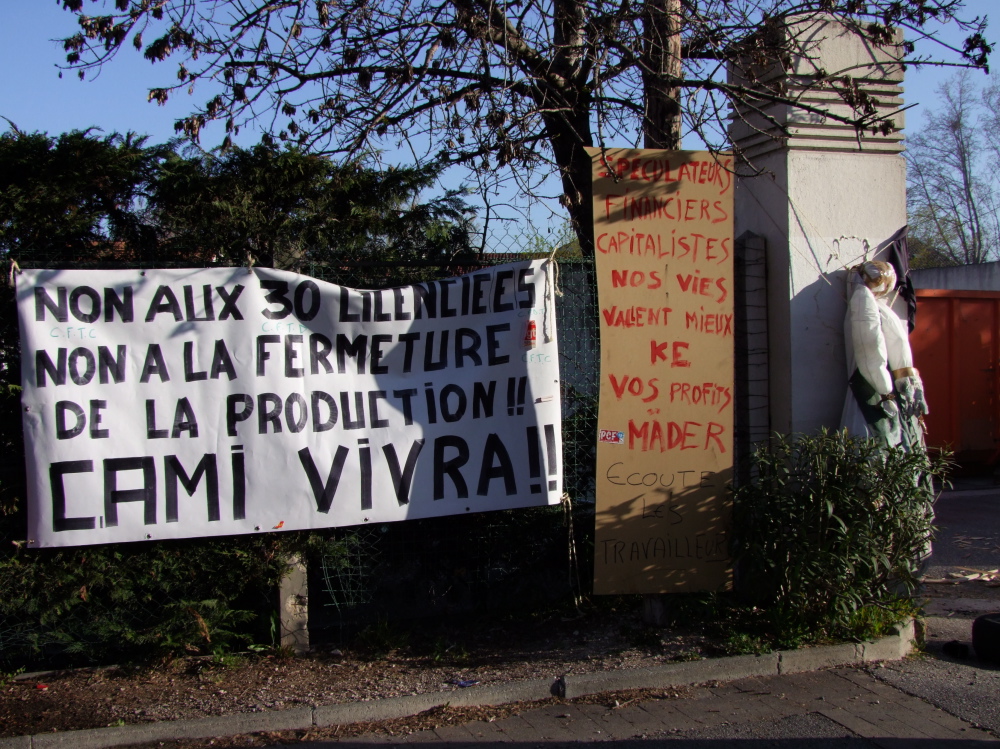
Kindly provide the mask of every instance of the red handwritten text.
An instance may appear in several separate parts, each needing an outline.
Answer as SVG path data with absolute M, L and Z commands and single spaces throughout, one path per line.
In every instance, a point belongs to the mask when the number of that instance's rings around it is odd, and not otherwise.
M 695 160 L 672 167 L 668 159 L 620 158 L 614 165 L 615 174 L 620 178 L 626 177 L 631 180 L 652 183 L 686 181 L 699 184 L 715 184 L 719 189 L 719 194 L 723 194 L 729 190 L 732 184 L 732 174 L 729 169 L 732 159 L 714 160 Z M 610 173 L 602 172 L 601 177 L 610 177 Z
M 698 383 L 675 382 L 670 384 L 670 403 L 679 402 L 697 405 L 717 406 L 719 414 L 732 404 L 731 387 L 710 382 Z
M 723 201 L 711 201 L 706 199 L 684 198 L 678 193 L 671 197 L 643 196 L 631 196 L 626 194 L 608 194 L 605 198 L 605 207 L 606 217 L 610 219 L 617 212 L 619 220 L 667 220 L 680 223 L 685 222 L 705 221 L 715 224 L 727 221 L 730 217 Z
M 667 325 L 669 313 L 673 310 L 667 307 L 644 307 L 634 306 L 620 309 L 616 305 L 608 309 L 601 309 L 607 326 L 628 328 L 652 325 Z
M 716 448 L 722 453 L 726 452 L 725 446 L 720 438 L 726 430 L 724 425 L 713 422 L 705 424 L 693 421 L 675 422 L 645 421 L 639 424 L 630 418 L 628 432 L 628 448 L 645 452 L 658 449 L 661 453 L 669 450 L 708 449 Z
M 686 329 L 695 330 L 702 333 L 718 335 L 724 337 L 733 335 L 732 323 L 733 314 L 710 313 L 702 312 L 685 312 L 685 323 Z
M 687 259 L 696 263 L 700 258 L 707 262 L 724 263 L 730 256 L 730 238 L 711 237 L 698 233 L 677 235 L 676 230 L 672 231 L 666 247 L 662 235 L 622 230 L 613 233 L 602 233 L 597 236 L 597 251 L 603 254 L 623 254 L 661 258 Z
M 718 293 L 716 301 L 721 304 L 728 296 L 724 278 L 720 278 L 702 277 L 697 275 L 687 274 L 677 274 L 677 280 L 682 292 L 688 292 L 697 295 L 713 297 Z M 713 284 L 719 290 L 717 292 L 712 288 Z
M 657 386 L 658 378 L 652 378 L 644 382 L 642 379 L 625 375 L 619 380 L 614 374 L 610 374 L 609 378 L 618 401 L 622 399 L 626 391 L 630 394 L 637 397 L 642 397 L 648 390 L 649 394 L 641 399 L 645 403 L 651 402 L 657 398 L 659 394 L 659 390 Z
M 689 347 L 689 343 L 680 341 L 668 342 L 658 342 L 652 339 L 650 342 L 650 363 L 655 364 L 659 361 L 668 361 L 667 354 L 667 348 L 671 347 L 671 356 L 669 360 L 671 367 L 691 367 L 691 362 L 683 358 L 685 352 Z
M 627 269 L 618 270 L 612 269 L 611 274 L 613 288 L 629 287 L 645 287 L 652 290 L 660 288 L 662 283 L 659 272 L 655 271 L 644 272 L 640 270 L 634 270 L 630 271 Z

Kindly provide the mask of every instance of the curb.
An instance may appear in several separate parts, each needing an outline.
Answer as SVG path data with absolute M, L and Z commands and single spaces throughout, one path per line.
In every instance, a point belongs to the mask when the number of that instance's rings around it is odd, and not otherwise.
M 538 701 L 551 697 L 551 682 L 546 679 L 534 679 L 471 689 L 430 693 L 360 702 L 255 713 L 242 713 L 223 716 L 0 738 L 0 749 L 48 749 L 52 747 L 73 747 L 77 749 L 93 749 L 176 739 L 212 738 L 263 731 L 303 730 L 355 722 L 384 720 L 412 715 L 437 706 L 479 706 Z M 898 625 L 894 634 L 872 642 L 852 643 L 777 652 L 759 656 L 747 655 L 677 663 L 638 669 L 564 676 L 567 698 L 618 690 L 677 687 L 709 681 L 727 681 L 756 676 L 773 676 L 888 660 L 899 660 L 912 652 L 917 633 L 913 619 Z

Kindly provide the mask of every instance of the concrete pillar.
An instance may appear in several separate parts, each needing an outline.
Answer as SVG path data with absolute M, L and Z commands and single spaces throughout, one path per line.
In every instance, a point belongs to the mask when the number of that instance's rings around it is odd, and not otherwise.
M 296 653 L 303 653 L 309 651 L 308 610 L 308 585 L 306 564 L 297 556 L 292 556 L 287 559 L 288 572 L 281 580 L 278 593 L 279 601 L 280 645 L 291 649 Z
M 767 275 L 770 429 L 786 433 L 810 433 L 822 426 L 838 427 L 847 387 L 843 326 L 846 311 L 845 268 L 877 256 L 882 244 L 906 223 L 906 183 L 900 131 L 887 135 L 862 133 L 791 104 L 763 104 L 763 113 L 739 112 L 731 129 L 734 145 L 745 158 L 735 195 L 735 237 L 749 231 L 764 238 L 767 248 Z M 860 93 L 873 96 L 880 111 L 893 112 L 901 106 L 903 71 L 895 61 L 898 47 L 875 47 L 828 15 L 791 22 L 783 32 L 796 39 L 800 52 L 784 70 L 777 65 L 764 78 L 784 82 L 788 98 L 846 113 L 850 111 L 834 91 L 814 88 L 819 74 L 840 80 L 850 77 Z M 731 80 L 749 86 L 737 71 L 731 71 Z M 894 116 L 896 128 L 902 129 L 902 113 Z M 787 135 L 767 118 L 786 125 Z

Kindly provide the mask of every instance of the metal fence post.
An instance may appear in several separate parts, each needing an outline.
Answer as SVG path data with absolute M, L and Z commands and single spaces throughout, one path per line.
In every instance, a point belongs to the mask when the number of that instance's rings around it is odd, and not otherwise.
M 754 444 L 769 438 L 770 431 L 767 286 L 766 241 L 764 237 L 748 231 L 735 240 L 735 332 L 734 453 L 735 481 L 738 486 L 750 480 L 749 460 Z

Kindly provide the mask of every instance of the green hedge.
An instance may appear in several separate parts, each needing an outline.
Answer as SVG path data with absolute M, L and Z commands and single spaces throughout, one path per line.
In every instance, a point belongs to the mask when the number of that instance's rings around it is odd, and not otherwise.
M 900 610 L 917 585 L 920 566 L 927 555 L 933 532 L 934 481 L 945 477 L 950 456 L 885 448 L 875 441 L 851 437 L 844 431 L 824 432 L 794 439 L 778 436 L 756 449 L 752 457 L 753 479 L 736 492 L 734 510 L 734 554 L 737 564 L 737 589 L 744 600 L 766 611 L 772 631 L 786 640 L 807 632 L 839 639 L 866 635 L 872 621 Z

